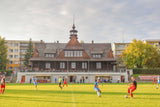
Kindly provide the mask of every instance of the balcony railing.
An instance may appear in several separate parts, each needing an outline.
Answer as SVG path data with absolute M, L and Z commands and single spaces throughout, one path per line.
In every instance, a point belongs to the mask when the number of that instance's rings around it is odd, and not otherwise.
M 106 70 L 88 70 L 90 71 L 86 70 L 67 70 L 69 71 L 65 70 L 51 70 L 53 71 L 47 70 L 38 70 L 40 71 L 36 70 L 24 70 L 19 72 L 65 72 L 63 73 L 68 72 L 76 72 L 74 73 L 79 72 L 122 72 L 120 71 Z

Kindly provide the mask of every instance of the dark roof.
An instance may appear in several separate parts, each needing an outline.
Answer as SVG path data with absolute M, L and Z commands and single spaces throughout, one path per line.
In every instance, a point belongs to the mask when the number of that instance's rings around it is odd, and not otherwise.
M 44 53 L 56 53 L 56 50 L 54 49 L 46 49 L 45 48 Z
M 62 60 L 66 61 L 65 57 L 64 59 L 57 59 L 56 57 L 59 56 L 60 52 L 62 52 L 63 49 L 67 49 L 69 47 L 66 47 L 67 43 L 37 43 L 35 44 L 35 48 L 38 52 L 39 57 L 38 55 L 38 57 L 34 57 L 29 60 L 34 61 L 57 61 L 55 60 L 60 61 L 64 61 Z M 80 48 L 81 47 L 80 49 L 84 49 L 84 50 L 88 55 L 91 58 L 88 60 L 93 61 L 115 61 L 115 59 L 114 58 L 110 58 L 109 55 L 109 54 L 111 50 L 111 43 L 92 43 L 94 44 L 90 43 L 81 43 L 80 46 L 81 44 Z M 55 58 L 49 58 L 45 57 L 45 53 L 56 53 L 56 56 Z M 92 54 L 94 53 L 95 54 L 102 54 L 102 58 L 92 58 Z M 66 59 L 69 60 L 76 61 L 76 60 L 80 61 L 81 60 L 87 60 L 85 59 Z M 74 49 L 74 47 L 70 48 L 68 49 Z M 79 47 L 75 47 L 76 50 Z
M 39 56 L 40 57 L 44 57 L 44 54 L 47 53 L 54 53 L 61 52 L 64 48 L 66 45 L 66 43 L 36 43 L 35 45 L 35 49 L 37 49 Z
M 92 58 L 91 53 L 92 55 L 92 52 L 96 53 L 99 54 L 97 53 L 101 54 L 101 52 L 103 52 L 101 60 L 102 59 L 109 59 L 108 55 L 109 57 L 109 53 L 111 49 L 111 44 L 109 43 L 92 43 L 94 44 L 90 43 L 85 43 L 81 45 L 84 47 L 86 53 Z

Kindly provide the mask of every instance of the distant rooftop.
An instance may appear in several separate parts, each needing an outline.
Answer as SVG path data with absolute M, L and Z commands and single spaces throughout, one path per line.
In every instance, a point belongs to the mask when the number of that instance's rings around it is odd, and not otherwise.
M 115 43 L 115 42 L 112 44 L 130 44 L 128 43 Z
M 145 39 L 147 40 L 143 40 L 146 41 L 160 41 L 160 39 Z
M 29 42 L 29 40 L 6 40 L 4 41 L 11 42 Z M 38 40 L 40 41 L 36 40 L 37 41 L 33 40 L 31 41 L 34 42 L 38 42 L 36 43 L 45 42 L 42 40 Z

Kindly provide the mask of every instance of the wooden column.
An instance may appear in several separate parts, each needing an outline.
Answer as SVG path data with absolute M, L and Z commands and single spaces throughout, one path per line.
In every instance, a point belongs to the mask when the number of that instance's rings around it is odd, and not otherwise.
M 107 73 L 109 70 L 108 65 L 108 61 L 107 64 Z
M 88 60 L 88 73 L 90 69 L 90 65 Z
M 67 72 L 69 72 L 68 63 L 68 59 L 67 62 Z
M 38 71 L 39 73 L 39 68 L 40 62 L 38 60 Z

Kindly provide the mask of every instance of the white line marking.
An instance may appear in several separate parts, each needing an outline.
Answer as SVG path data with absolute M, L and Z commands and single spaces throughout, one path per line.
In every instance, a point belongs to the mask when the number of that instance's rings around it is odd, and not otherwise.
M 72 97 L 73 107 L 76 107 L 75 102 L 75 100 L 73 92 L 73 88 L 71 88 L 72 92 Z

